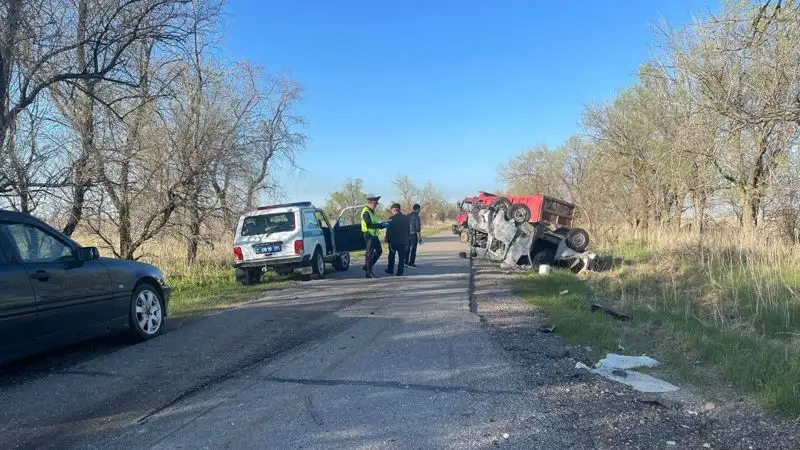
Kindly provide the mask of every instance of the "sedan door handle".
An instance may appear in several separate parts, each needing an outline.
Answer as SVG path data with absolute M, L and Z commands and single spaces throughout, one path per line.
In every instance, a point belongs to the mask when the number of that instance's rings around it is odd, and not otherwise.
M 33 279 L 35 279 L 41 281 L 47 281 L 50 277 L 49 273 L 43 270 L 38 270 L 29 276 Z

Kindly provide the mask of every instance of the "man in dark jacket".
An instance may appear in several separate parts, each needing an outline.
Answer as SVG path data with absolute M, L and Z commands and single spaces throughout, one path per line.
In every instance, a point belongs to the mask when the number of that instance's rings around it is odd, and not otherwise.
M 421 208 L 419 204 L 415 204 L 413 207 L 413 211 L 408 215 L 409 221 L 409 250 L 407 253 L 405 261 L 406 265 L 412 267 L 416 267 L 415 260 L 416 260 L 417 246 L 422 243 L 421 230 L 421 221 L 419 215 Z
M 389 245 L 388 265 L 386 271 L 389 274 L 394 274 L 395 258 L 397 254 L 397 276 L 402 276 L 404 271 L 407 249 L 409 241 L 408 231 L 410 226 L 408 217 L 402 214 L 400 205 L 396 203 L 391 206 L 392 215 L 389 221 L 386 234 L 386 241 Z

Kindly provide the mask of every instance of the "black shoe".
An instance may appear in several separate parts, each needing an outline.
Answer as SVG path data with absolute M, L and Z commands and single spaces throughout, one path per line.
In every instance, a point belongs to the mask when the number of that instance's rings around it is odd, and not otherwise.
M 402 276 L 405 275 L 401 272 L 399 272 L 395 275 L 398 276 Z
M 386 273 L 390 275 L 391 275 L 395 274 L 393 272 L 388 270 L 387 268 L 385 271 L 385 273 Z
M 418 266 L 415 264 L 409 264 L 406 266 L 411 267 L 417 268 Z

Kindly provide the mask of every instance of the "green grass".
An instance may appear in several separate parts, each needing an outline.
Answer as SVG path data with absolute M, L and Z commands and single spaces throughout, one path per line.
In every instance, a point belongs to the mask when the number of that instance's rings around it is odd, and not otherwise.
M 555 331 L 561 335 L 570 343 L 588 346 L 595 350 L 614 350 L 620 342 L 622 335 L 614 320 L 605 315 L 591 312 L 588 300 L 589 287 L 569 271 L 555 271 L 548 275 L 531 274 L 519 277 L 514 282 L 513 287 L 516 293 L 524 297 L 539 309 L 547 314 L 549 323 L 555 326 Z
M 170 313 L 178 316 L 196 314 L 228 307 L 255 299 L 273 289 L 284 286 L 290 282 L 290 278 L 279 276 L 273 273 L 265 274 L 260 284 L 253 286 L 243 286 L 235 282 L 235 270 L 230 267 L 206 267 L 202 265 L 197 265 L 188 273 L 183 268 L 167 267 L 163 268 L 165 277 L 173 290 L 170 302 Z
M 648 353 L 663 362 L 664 370 L 702 388 L 712 397 L 720 392 L 715 386 L 722 382 L 754 398 L 763 406 L 791 417 L 800 416 L 800 302 L 798 284 L 798 258 L 788 248 L 760 246 L 730 248 L 728 243 L 703 247 L 682 243 L 667 244 L 663 242 L 623 242 L 603 248 L 603 253 L 617 257 L 624 264 L 615 264 L 605 272 L 576 276 L 566 271 L 556 271 L 546 277 L 534 274 L 517 277 L 513 285 L 516 292 L 547 314 L 559 333 L 567 342 L 591 347 L 596 357 L 611 352 L 631 354 Z M 614 305 L 632 317 L 631 321 L 621 322 L 604 314 L 590 311 L 590 298 Z

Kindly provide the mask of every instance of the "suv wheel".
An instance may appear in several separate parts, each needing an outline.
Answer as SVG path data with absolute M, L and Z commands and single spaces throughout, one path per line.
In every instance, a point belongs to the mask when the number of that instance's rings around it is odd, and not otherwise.
M 262 274 L 262 270 L 255 268 L 249 268 L 245 269 L 236 269 L 236 281 L 243 285 L 247 286 L 259 284 L 261 280 Z
M 531 217 L 531 211 L 526 205 L 522 204 L 513 204 L 508 211 L 508 218 L 512 220 L 517 224 L 527 223 Z
M 321 250 L 317 249 L 314 254 L 312 261 L 312 279 L 320 279 L 324 277 L 325 271 L 325 263 Z
M 565 237 L 566 241 L 566 245 L 573 250 L 577 252 L 583 252 L 587 250 L 589 245 L 589 237 L 588 233 L 584 230 L 580 228 L 571 228 L 567 233 Z
M 339 254 L 333 262 L 333 266 L 335 270 L 340 271 L 347 271 L 349 268 L 351 260 L 350 255 L 347 251 Z
M 143 284 L 136 289 L 131 299 L 129 315 L 129 332 L 131 339 L 138 342 L 150 339 L 160 334 L 163 327 L 164 317 L 164 312 L 163 301 L 157 289 L 149 284 Z

